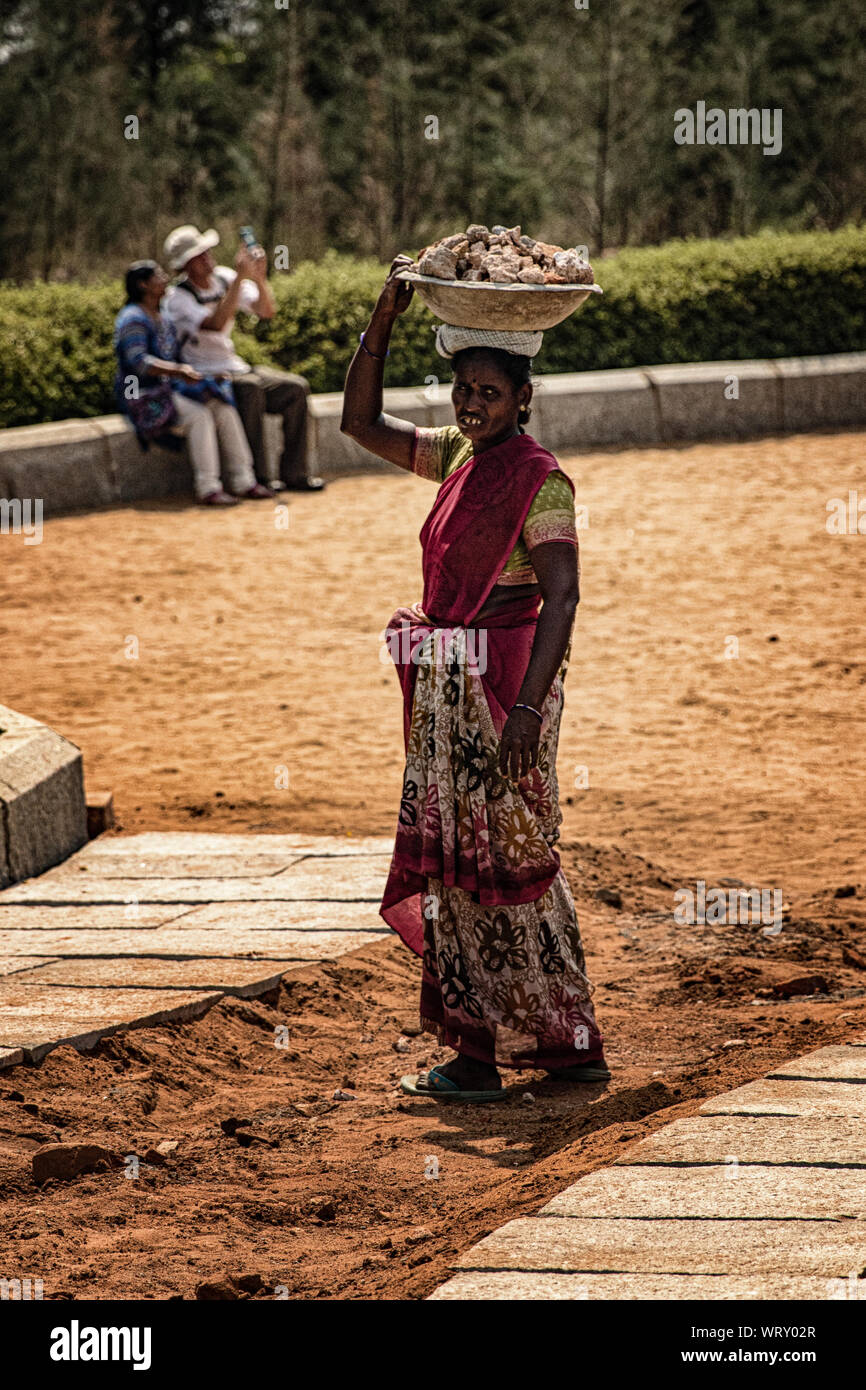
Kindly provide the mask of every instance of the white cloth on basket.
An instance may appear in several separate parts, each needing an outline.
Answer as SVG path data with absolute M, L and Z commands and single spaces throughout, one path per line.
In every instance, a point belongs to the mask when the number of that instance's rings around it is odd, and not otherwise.
M 442 357 L 451 358 L 456 352 L 473 347 L 487 347 L 500 349 L 515 355 L 534 357 L 541 348 L 544 331 L 519 331 L 469 328 L 442 323 L 436 329 L 436 350 Z

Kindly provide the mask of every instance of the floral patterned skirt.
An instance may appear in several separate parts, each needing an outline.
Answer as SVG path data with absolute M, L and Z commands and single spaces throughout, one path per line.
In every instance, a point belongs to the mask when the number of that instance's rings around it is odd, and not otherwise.
M 575 908 L 562 870 L 539 901 L 494 909 L 481 907 L 462 889 L 445 887 L 437 880 L 429 880 L 429 901 L 434 907 L 426 924 L 420 1011 L 422 1026 L 440 1041 L 475 1059 L 506 1067 L 552 1069 L 603 1056 L 602 1041 L 590 999 L 592 988 L 584 972 L 584 958 Z
M 431 630 L 418 644 L 400 822 L 386 903 L 408 902 L 412 887 L 423 916 L 421 1026 L 464 1055 L 502 1067 L 552 1069 L 603 1056 L 602 1037 L 595 1019 L 574 901 L 554 850 L 561 821 L 555 763 L 563 696 L 564 665 L 553 684 L 544 705 L 537 767 L 517 783 L 501 775 L 498 768 L 500 709 L 495 719 L 488 702 L 478 650 L 464 628 Z M 399 906 L 389 914 L 383 903 L 383 915 L 403 934 Z

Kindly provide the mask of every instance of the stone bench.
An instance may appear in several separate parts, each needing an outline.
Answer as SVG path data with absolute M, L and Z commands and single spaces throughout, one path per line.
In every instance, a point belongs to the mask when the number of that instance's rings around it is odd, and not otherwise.
M 551 374 L 535 380 L 531 432 L 551 450 L 582 450 L 602 447 L 679 444 L 697 440 L 734 439 L 790 431 L 846 428 L 866 424 L 866 352 L 816 357 L 664 365 L 603 371 Z M 192 496 L 192 474 L 185 455 L 154 447 L 142 453 L 129 426 L 119 415 L 0 430 L 0 499 L 42 499 L 44 516 L 179 494 Z M 310 470 L 326 478 L 392 469 L 392 465 L 381 462 L 339 431 L 343 394 L 329 393 L 309 397 L 308 438 Z M 419 425 L 438 426 L 454 423 L 449 384 L 447 380 L 422 388 L 394 388 L 384 391 L 385 410 Z M 265 417 L 271 477 L 276 476 L 281 437 L 279 418 Z

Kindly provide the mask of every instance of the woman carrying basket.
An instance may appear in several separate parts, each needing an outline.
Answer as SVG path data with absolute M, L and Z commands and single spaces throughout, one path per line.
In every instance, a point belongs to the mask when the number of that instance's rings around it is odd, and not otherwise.
M 373 453 L 440 485 L 421 534 L 424 582 L 422 602 L 394 614 L 386 633 L 404 693 L 406 767 L 395 849 L 380 914 L 422 960 L 421 1025 L 457 1051 L 455 1059 L 401 1083 L 407 1093 L 476 1102 L 505 1096 L 498 1068 L 541 1069 L 565 1080 L 602 1081 L 610 1078 L 592 1005 L 575 907 L 555 849 L 561 820 L 555 762 L 566 663 L 579 591 L 573 487 L 553 457 L 522 429 L 530 413 L 530 367 L 543 335 L 439 326 L 436 348 L 452 361 L 456 427 L 421 429 L 382 412 L 383 369 L 394 320 L 408 307 L 414 290 L 399 276 L 412 262 L 396 258 L 346 377 L 342 430 Z

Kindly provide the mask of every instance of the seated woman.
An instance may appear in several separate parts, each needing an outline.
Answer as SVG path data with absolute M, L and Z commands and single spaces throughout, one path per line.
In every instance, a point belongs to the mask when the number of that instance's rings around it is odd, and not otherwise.
M 168 275 L 155 261 L 146 260 L 133 263 L 125 273 L 126 303 L 115 321 L 113 343 L 118 361 L 114 392 L 122 411 L 130 418 L 143 449 L 152 441 L 176 448 L 185 436 L 193 471 L 197 499 L 206 505 L 235 506 L 239 498 L 273 498 L 271 490 L 256 482 L 251 451 L 236 407 L 230 381 L 205 376 L 179 360 L 179 348 L 172 325 L 160 312 L 160 303 L 168 284 Z M 221 460 L 225 467 L 228 489 L 224 490 L 221 483 Z
M 380 912 L 410 948 L 422 957 L 420 1024 L 457 1052 L 455 1059 L 401 1082 L 405 1092 L 446 1100 L 488 1101 L 504 1098 L 499 1068 L 538 1069 L 565 1081 L 604 1083 L 610 1076 L 594 1011 L 574 902 L 556 850 L 561 818 L 555 764 L 566 666 L 579 591 L 573 487 L 554 457 L 525 432 L 532 394 L 530 353 L 539 350 L 541 334 L 483 333 L 442 324 L 436 347 L 453 362 L 455 426 L 422 429 L 383 412 L 383 368 L 393 324 L 412 299 L 412 288 L 397 277 L 408 258 L 396 258 L 347 375 L 342 429 L 369 450 L 439 486 L 421 534 L 424 586 L 422 603 L 397 610 L 388 627 L 388 644 L 403 687 L 406 764 L 394 855 Z

